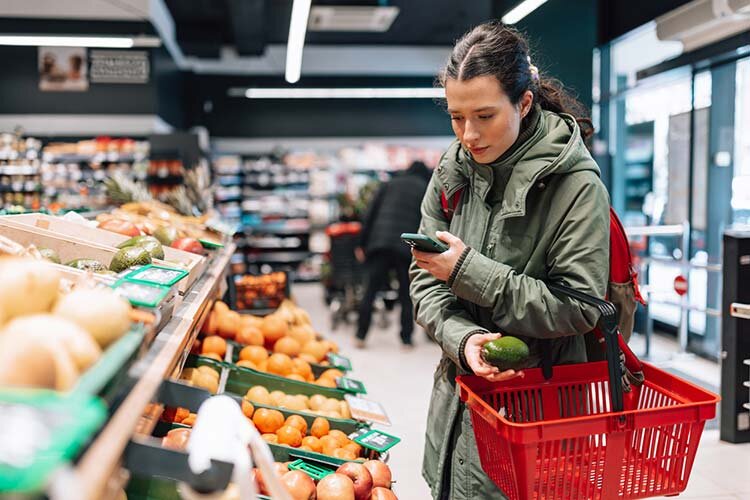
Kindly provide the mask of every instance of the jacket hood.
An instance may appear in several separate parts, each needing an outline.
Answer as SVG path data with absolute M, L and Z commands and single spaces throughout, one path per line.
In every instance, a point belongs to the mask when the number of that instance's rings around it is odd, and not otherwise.
M 513 165 L 513 170 L 505 190 L 500 217 L 524 216 L 525 212 L 525 200 L 530 189 L 547 176 L 565 174 L 587 170 L 591 171 L 600 177 L 600 171 L 584 144 L 575 118 L 567 114 L 559 114 L 543 110 L 541 117 L 533 134 L 507 158 L 502 157 L 495 164 Z M 448 149 L 436 170 L 443 191 L 450 196 L 460 188 L 470 185 L 477 195 L 484 198 L 490 187 L 485 183 L 475 182 L 478 177 L 478 169 L 492 167 L 494 164 L 482 165 L 475 162 L 469 153 L 462 148 L 459 141 L 455 140 Z

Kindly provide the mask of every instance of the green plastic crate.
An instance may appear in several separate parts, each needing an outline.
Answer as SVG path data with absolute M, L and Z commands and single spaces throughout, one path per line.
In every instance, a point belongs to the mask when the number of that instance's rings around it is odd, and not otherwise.
M 261 385 L 266 387 L 269 391 L 279 390 L 289 395 L 300 395 L 311 396 L 316 394 L 320 394 L 324 396 L 341 400 L 345 399 L 346 392 L 341 390 L 289 379 L 282 377 L 228 364 L 229 374 L 226 386 L 226 391 L 242 396 L 252 387 L 256 385 Z
M 315 363 L 310 363 L 312 370 L 313 375 L 317 378 L 324 372 L 335 367 L 327 365 L 323 365 Z M 240 351 L 245 345 L 238 343 L 234 341 L 229 341 L 227 342 L 233 346 L 232 353 L 232 362 L 235 363 L 239 360 L 239 355 Z M 346 370 L 339 370 L 345 373 L 346 375 Z M 273 354 L 270 350 L 268 354 Z

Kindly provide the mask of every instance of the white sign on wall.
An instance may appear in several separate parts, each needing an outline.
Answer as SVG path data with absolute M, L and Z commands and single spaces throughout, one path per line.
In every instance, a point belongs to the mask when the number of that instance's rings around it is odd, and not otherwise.
M 116 50 L 92 50 L 90 54 L 91 61 L 90 76 L 91 83 L 107 83 L 140 84 L 147 83 L 149 79 L 150 65 L 148 52 L 144 51 Z

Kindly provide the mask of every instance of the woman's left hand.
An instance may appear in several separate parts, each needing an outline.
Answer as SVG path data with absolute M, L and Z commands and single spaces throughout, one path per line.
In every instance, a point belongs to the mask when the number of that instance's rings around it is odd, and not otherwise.
M 438 231 L 436 234 L 437 238 L 449 245 L 449 249 L 444 252 L 440 253 L 425 252 L 420 250 L 412 249 L 412 254 L 416 261 L 418 267 L 426 270 L 439 280 L 443 281 L 447 281 L 466 246 L 461 239 L 446 231 Z

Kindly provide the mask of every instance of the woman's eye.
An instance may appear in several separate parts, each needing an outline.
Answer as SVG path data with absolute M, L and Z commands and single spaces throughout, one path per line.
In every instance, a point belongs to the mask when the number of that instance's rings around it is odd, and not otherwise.
M 462 117 L 458 116 L 451 116 L 451 120 L 454 121 L 459 121 L 463 119 Z
M 494 116 L 490 114 L 491 115 L 478 115 L 479 119 L 483 120 L 487 120 L 492 118 Z

